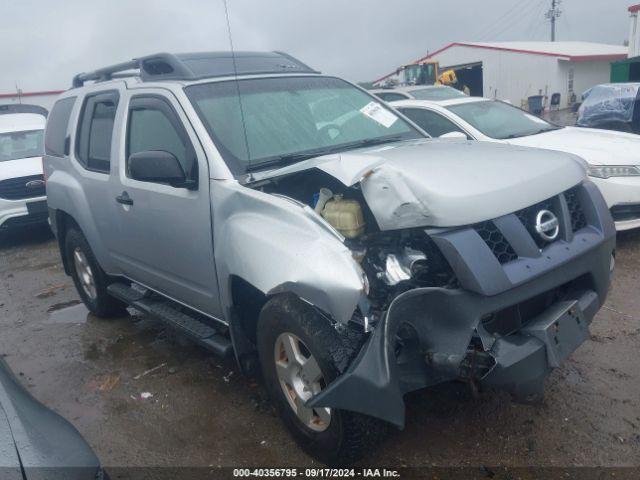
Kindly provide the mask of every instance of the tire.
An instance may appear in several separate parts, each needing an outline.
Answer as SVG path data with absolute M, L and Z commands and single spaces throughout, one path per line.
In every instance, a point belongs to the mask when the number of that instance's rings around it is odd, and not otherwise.
M 312 307 L 293 295 L 280 295 L 267 302 L 260 313 L 257 330 L 257 344 L 265 385 L 271 398 L 283 421 L 301 448 L 311 456 L 331 466 L 347 465 L 353 463 L 379 444 L 387 430 L 387 424 L 377 419 L 350 411 L 331 409 L 329 421 L 323 421 L 318 411 L 327 417 L 326 409 L 313 409 L 312 425 L 305 424 L 299 417 L 285 390 L 291 392 L 292 388 L 281 385 L 278 368 L 288 361 L 286 353 L 278 353 L 283 349 L 275 350 L 282 338 L 300 339 L 299 350 L 305 358 L 307 354 L 316 360 L 322 377 L 319 383 L 323 388 L 345 371 L 358 353 L 365 340 L 364 334 L 349 328 L 340 333 Z
M 65 251 L 74 284 L 83 302 L 89 311 L 96 316 L 106 318 L 116 317 L 126 315 L 126 304 L 111 296 L 107 292 L 107 287 L 110 283 L 109 278 L 99 265 L 85 237 L 79 230 L 72 228 L 67 231 L 65 237 Z M 94 286 L 93 290 L 86 288 L 86 282 L 81 279 L 82 275 L 86 278 L 87 272 L 92 278 Z M 82 256 L 85 268 L 83 273 L 77 270 L 82 266 L 75 260 L 78 255 Z

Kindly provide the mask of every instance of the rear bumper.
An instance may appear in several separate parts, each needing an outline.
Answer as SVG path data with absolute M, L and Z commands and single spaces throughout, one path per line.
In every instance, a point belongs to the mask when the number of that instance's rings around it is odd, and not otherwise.
M 21 200 L 10 200 L 0 199 L 0 230 L 6 230 L 12 228 L 18 228 L 25 225 L 46 223 L 48 218 L 48 212 L 41 212 L 34 214 L 30 214 L 27 205 L 29 203 L 46 201 L 46 196 L 38 197 Z
M 547 248 L 539 262 L 555 262 L 555 268 L 546 270 L 532 259 L 524 258 L 503 266 L 497 265 L 494 275 L 488 265 L 474 273 L 472 261 L 482 253 L 477 247 L 465 253 L 462 248 L 455 248 L 460 260 L 455 266 L 458 278 L 462 278 L 463 267 L 470 271 L 468 285 L 477 285 L 477 290 L 463 289 L 423 288 L 410 290 L 396 297 L 355 360 L 346 372 L 308 402 L 309 406 L 345 409 L 376 417 L 402 428 L 405 421 L 404 393 L 452 380 L 462 379 L 508 390 L 517 401 L 532 401 L 541 395 L 545 376 L 588 338 L 588 326 L 604 301 L 608 292 L 615 241 L 615 232 L 604 203 L 596 196 L 590 226 L 574 234 L 570 241 L 560 242 Z M 511 288 L 502 289 L 494 285 L 499 271 L 507 275 Z M 523 270 L 530 273 L 526 281 L 512 269 L 525 262 Z M 501 324 L 499 318 L 508 318 L 507 324 Z

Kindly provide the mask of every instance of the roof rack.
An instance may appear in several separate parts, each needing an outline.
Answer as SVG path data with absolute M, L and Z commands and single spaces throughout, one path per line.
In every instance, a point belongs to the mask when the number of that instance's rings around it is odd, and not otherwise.
M 205 78 L 240 75 L 286 73 L 320 73 L 291 56 L 282 52 L 268 52 L 209 52 L 178 54 L 162 53 L 143 57 L 126 62 L 106 67 L 90 72 L 77 74 L 73 79 L 72 88 L 82 87 L 86 81 L 100 82 L 123 77 L 139 76 L 142 81 L 177 80 L 196 80 Z

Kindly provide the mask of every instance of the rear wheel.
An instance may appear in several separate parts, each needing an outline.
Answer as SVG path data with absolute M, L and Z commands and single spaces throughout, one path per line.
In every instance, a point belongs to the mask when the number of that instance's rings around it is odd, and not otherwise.
M 126 305 L 108 294 L 107 289 L 109 278 L 99 265 L 93 254 L 85 237 L 79 230 L 69 229 L 65 237 L 65 250 L 74 284 L 83 302 L 92 314 L 104 318 L 126 315 Z
M 262 309 L 258 325 L 257 339 L 259 355 L 266 387 L 283 421 L 301 447 L 310 455 L 330 465 L 344 465 L 355 461 L 378 444 L 386 432 L 386 425 L 377 419 L 353 412 L 328 408 L 309 408 L 304 405 L 307 400 L 326 387 L 336 378 L 345 371 L 363 344 L 364 336 L 360 333 L 349 329 L 339 334 L 332 325 L 309 305 L 292 295 L 283 295 L 271 299 Z

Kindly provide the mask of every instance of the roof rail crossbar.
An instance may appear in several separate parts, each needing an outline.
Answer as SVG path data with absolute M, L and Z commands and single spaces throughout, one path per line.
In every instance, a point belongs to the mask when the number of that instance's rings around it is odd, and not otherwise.
M 237 74 L 236 67 L 231 68 L 230 60 L 233 54 L 226 52 L 203 52 L 194 54 L 179 54 L 161 53 L 138 58 L 130 61 L 76 75 L 73 79 L 73 88 L 82 87 L 86 81 L 99 82 L 123 77 L 138 76 L 144 81 L 167 80 L 194 80 L 205 78 Z M 235 52 L 236 57 L 243 62 L 242 74 L 255 74 L 291 72 L 306 73 L 319 73 L 293 57 L 283 52 Z
M 298 64 L 311 72 L 316 73 L 320 73 L 320 72 L 316 70 L 292 56 L 282 51 L 274 50 L 273 53 L 280 55 L 289 60 L 293 62 Z
M 113 74 L 124 72 L 130 70 L 139 69 L 138 61 L 134 59 L 130 61 L 106 67 L 90 72 L 78 74 L 74 76 L 72 84 L 73 88 L 83 87 L 85 81 L 94 81 L 107 80 L 111 78 Z
M 73 79 L 73 88 L 82 87 L 86 81 L 93 81 L 97 82 L 126 77 L 139 76 L 144 80 L 150 80 L 155 76 L 160 76 L 164 79 L 176 78 L 185 79 L 194 78 L 193 74 L 176 55 L 168 53 L 161 53 L 138 58 L 125 62 L 98 69 L 94 71 L 78 74 Z

